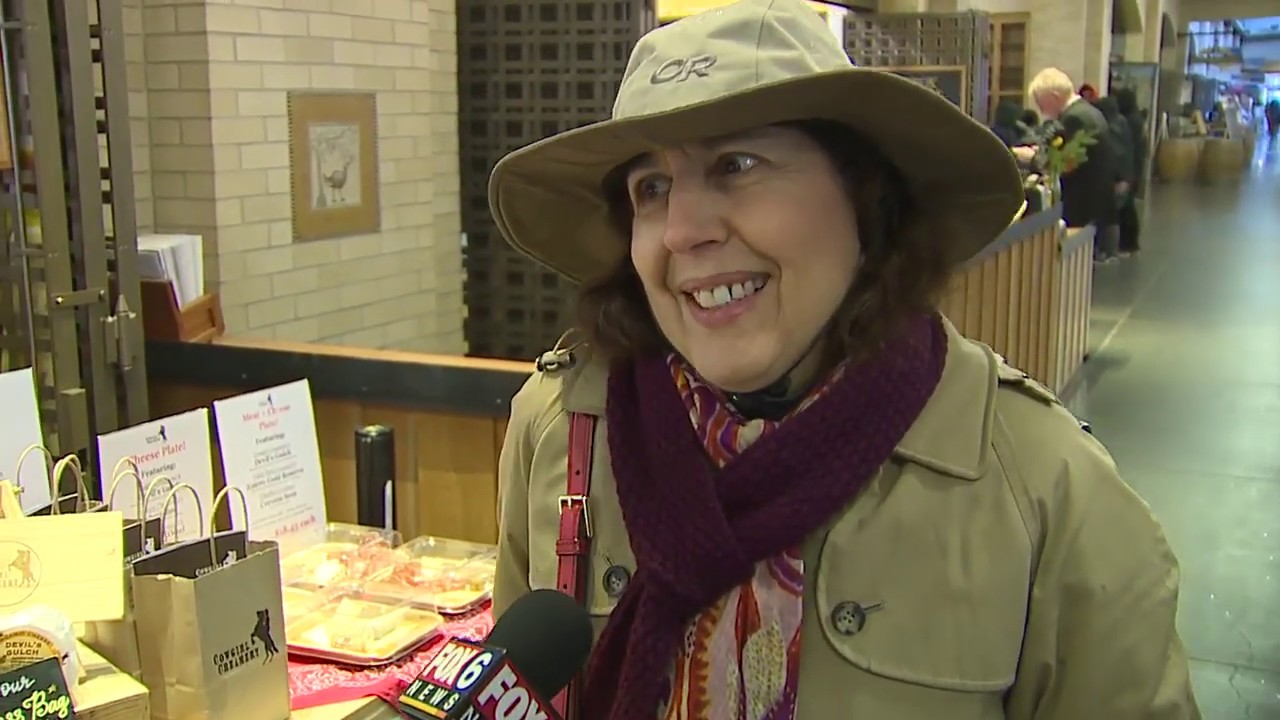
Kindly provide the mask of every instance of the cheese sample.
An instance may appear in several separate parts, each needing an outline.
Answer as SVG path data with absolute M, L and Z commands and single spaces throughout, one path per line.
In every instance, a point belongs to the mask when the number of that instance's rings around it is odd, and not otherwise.
M 83 670 L 77 650 L 74 626 L 67 616 L 55 609 L 42 606 L 33 606 L 8 615 L 0 616 L 0 672 L 7 672 L 29 664 L 52 658 L 59 658 L 69 687 L 73 687 L 83 679 Z

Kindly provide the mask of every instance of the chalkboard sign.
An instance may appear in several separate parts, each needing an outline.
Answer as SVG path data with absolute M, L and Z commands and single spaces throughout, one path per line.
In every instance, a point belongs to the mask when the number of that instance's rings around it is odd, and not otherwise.
M 967 68 L 963 66 L 905 66 L 903 67 L 885 67 L 876 69 L 888 71 L 913 81 L 945 97 L 967 114 L 969 113 L 968 101 L 969 91 L 967 84 Z
M 0 674 L 0 720 L 73 720 L 75 716 L 72 699 L 67 687 L 60 660 L 56 658 L 51 658 Z

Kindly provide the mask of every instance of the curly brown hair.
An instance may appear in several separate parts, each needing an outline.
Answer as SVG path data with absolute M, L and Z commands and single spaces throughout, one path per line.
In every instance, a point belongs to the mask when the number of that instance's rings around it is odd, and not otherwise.
M 856 216 L 861 255 L 859 271 L 828 326 L 829 364 L 845 358 L 858 359 L 872 355 L 906 319 L 921 312 L 934 310 L 956 262 L 945 241 L 947 230 L 923 219 L 915 210 L 917 201 L 898 171 L 877 148 L 847 126 L 832 121 L 811 120 L 785 124 L 804 133 L 827 154 L 840 176 Z M 641 281 L 627 253 L 609 273 L 580 287 L 577 306 L 579 329 L 593 350 L 614 361 L 672 350 L 651 312 Z M 630 236 L 633 209 L 624 182 L 625 166 L 606 178 L 604 190 L 614 225 L 623 238 Z

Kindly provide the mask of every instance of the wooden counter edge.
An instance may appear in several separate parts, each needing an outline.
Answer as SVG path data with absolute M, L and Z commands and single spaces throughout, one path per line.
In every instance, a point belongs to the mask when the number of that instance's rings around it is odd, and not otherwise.
M 963 264 L 962 269 L 979 265 L 988 259 L 1013 246 L 1035 237 L 1040 233 L 1059 225 L 1062 220 L 1062 204 L 1056 204 L 1041 211 L 1026 215 L 1013 223 L 992 242 L 986 246 Z
M 355 700 L 312 707 L 291 712 L 291 720 L 399 720 L 401 716 L 396 709 L 379 697 L 371 696 Z
M 233 337 L 223 337 L 214 341 L 213 345 L 334 357 L 361 359 L 383 362 L 413 364 L 465 369 L 475 369 L 529 375 L 534 369 L 534 362 L 446 355 L 399 350 L 355 347 L 303 342 L 278 341 Z
M 225 338 L 213 343 L 203 344 L 149 340 L 146 344 L 148 379 L 153 388 L 169 387 L 210 388 L 224 396 L 308 379 L 314 398 L 349 400 L 400 407 L 492 417 L 506 416 L 511 398 L 534 370 L 534 362 L 501 360 L 293 342 L 266 341 L 247 338 Z

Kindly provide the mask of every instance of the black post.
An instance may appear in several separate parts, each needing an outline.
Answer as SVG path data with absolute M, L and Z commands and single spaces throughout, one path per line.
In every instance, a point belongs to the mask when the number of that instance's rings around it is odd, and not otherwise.
M 364 526 L 393 529 L 395 525 L 394 487 L 395 465 L 394 433 L 390 427 L 379 425 L 370 425 L 355 431 L 357 513 L 358 523 Z

